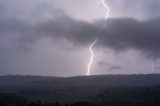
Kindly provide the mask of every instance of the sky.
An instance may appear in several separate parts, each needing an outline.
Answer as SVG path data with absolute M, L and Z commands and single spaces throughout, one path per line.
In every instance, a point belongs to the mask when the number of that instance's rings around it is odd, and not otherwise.
M 92 65 L 90 75 L 126 74 L 140 74 L 159 73 L 160 65 L 160 12 L 159 14 L 160 6 L 160 0 L 105 0 L 110 9 L 109 17 L 105 26 L 104 25 L 106 10 L 100 0 L 28 0 L 0 0 L 0 75 L 31 75 L 54 76 L 69 76 L 86 75 L 87 71 L 87 67 L 90 59 L 89 45 L 97 38 L 98 40 L 93 49 L 94 53 L 94 60 Z

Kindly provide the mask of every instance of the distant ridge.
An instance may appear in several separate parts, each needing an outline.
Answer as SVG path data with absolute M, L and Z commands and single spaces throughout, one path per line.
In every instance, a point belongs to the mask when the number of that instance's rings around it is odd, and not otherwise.
M 18 85 L 22 85 L 27 83 L 28 85 L 34 83 L 32 82 L 37 83 L 35 82 L 47 84 L 48 83 L 55 83 L 62 82 L 58 84 L 60 85 L 61 84 L 67 85 L 66 84 L 72 85 L 71 84 L 74 86 L 75 85 L 82 85 L 80 86 L 86 85 L 84 86 L 91 85 L 95 85 L 99 86 L 101 85 L 110 87 L 111 86 L 143 86 L 156 85 L 160 84 L 160 74 L 140 74 L 126 75 L 121 74 L 117 75 L 98 75 L 84 76 L 80 76 L 62 77 L 57 77 L 45 76 L 41 76 L 19 75 L 12 75 L 0 76 L 0 86 Z
M 35 100 L 42 100 L 48 102 L 55 101 L 59 101 L 63 103 L 69 102 L 70 103 L 78 101 L 87 101 L 94 100 L 95 96 L 99 94 L 103 94 L 105 90 L 110 90 L 113 92 L 126 90 L 130 89 L 131 90 L 137 89 L 144 90 L 144 91 L 148 89 L 158 90 L 160 87 L 160 74 L 136 74 L 134 75 L 103 75 L 83 76 L 62 77 L 57 77 L 37 76 L 28 76 L 14 75 L 0 76 L 0 93 L 7 93 L 16 94 L 26 98 L 30 101 Z

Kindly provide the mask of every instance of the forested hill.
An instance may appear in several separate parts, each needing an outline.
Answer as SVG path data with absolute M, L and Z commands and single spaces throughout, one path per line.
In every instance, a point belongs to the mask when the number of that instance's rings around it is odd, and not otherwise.
M 101 87 L 101 86 L 105 87 L 122 86 L 144 86 L 159 85 L 160 83 L 160 74 L 150 74 L 144 75 L 140 74 L 142 75 L 104 75 L 90 76 L 86 76 L 68 77 L 56 77 L 32 76 L 24 76 L 16 75 L 0 76 L 0 86 L 14 86 L 18 85 L 18 86 L 22 85 L 29 86 L 34 86 L 32 87 L 39 85 L 37 86 L 42 86 L 47 87 L 48 83 L 49 85 L 49 87 L 62 86 L 62 87 L 67 86 L 97 86 Z
M 157 100 L 156 103 L 160 100 L 160 95 L 160 74 L 151 74 L 149 75 L 106 75 L 88 76 L 66 77 L 55 77 L 33 76 L 21 76 L 17 75 L 1 76 L 0 79 L 0 102 L 2 102 L 9 103 L 4 101 L 6 101 L 10 100 L 15 102 L 16 100 L 19 101 L 20 97 L 23 104 L 25 100 L 26 101 L 30 102 L 39 100 L 43 102 L 55 102 L 57 101 L 61 103 L 73 103 L 81 101 L 87 101 L 93 103 L 95 102 L 99 104 L 106 106 L 106 104 L 111 104 L 118 100 L 123 100 L 117 102 L 127 101 L 128 104 L 128 96 L 133 102 L 132 98 L 134 95 L 134 98 L 141 98 L 141 100 L 137 99 L 134 104 L 141 102 L 142 102 L 146 103 L 143 98 L 146 97 L 145 101 L 148 101 L 148 97 L 153 103 L 153 100 Z M 109 101 L 105 102 L 107 97 Z M 153 99 L 156 98 L 158 99 Z

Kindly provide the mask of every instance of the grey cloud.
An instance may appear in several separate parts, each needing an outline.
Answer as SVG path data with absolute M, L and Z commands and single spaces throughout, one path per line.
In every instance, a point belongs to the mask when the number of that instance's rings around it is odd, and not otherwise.
M 112 18 L 123 17 L 129 17 L 134 18 L 140 20 L 146 20 L 151 19 L 156 17 L 160 17 L 159 11 L 160 7 L 160 1 L 158 0 L 105 0 L 105 1 L 108 5 L 110 8 L 110 12 L 109 16 Z M 55 4 L 59 6 L 58 7 L 65 11 L 71 17 L 78 19 L 83 20 L 91 21 L 99 19 L 104 18 L 106 13 L 106 10 L 102 5 L 100 0 L 84 0 L 86 1 L 78 0 L 68 0 L 70 1 L 62 0 L 55 0 Z
M 112 19 L 108 20 L 108 23 L 106 27 L 102 27 L 102 26 L 95 23 L 89 23 L 73 20 L 69 18 L 65 19 L 61 19 L 56 21 L 40 24 L 36 26 L 34 26 L 35 35 L 39 35 L 44 37 L 57 38 L 64 38 L 69 40 L 74 43 L 84 44 L 92 41 L 97 38 L 99 39 L 98 41 L 100 46 L 112 48 L 116 50 L 122 50 L 131 49 L 138 50 L 146 54 L 147 55 L 155 56 L 155 57 L 159 56 L 160 48 L 159 50 L 160 40 L 160 35 L 159 37 L 160 31 L 159 29 L 160 25 L 160 19 L 155 19 L 147 21 L 140 22 L 133 19 L 126 18 L 118 19 Z
M 56 39 L 67 39 L 73 43 L 81 44 L 85 44 L 89 43 L 95 39 L 98 38 L 98 42 L 99 46 L 108 47 L 118 51 L 122 50 L 131 49 L 137 50 L 142 52 L 146 55 L 150 56 L 155 57 L 159 56 L 160 50 L 160 35 L 159 37 L 160 31 L 159 29 L 160 25 L 160 19 L 154 19 L 147 21 L 140 22 L 133 19 L 126 18 L 116 19 L 109 19 L 106 27 L 102 27 L 101 25 L 94 23 L 89 23 L 81 21 L 74 20 L 66 16 L 52 21 L 44 22 L 34 25 L 30 25 L 26 23 L 22 23 L 18 21 L 10 20 L 5 21 L 1 22 L 0 26 L 1 30 L 1 35 L 3 33 L 7 33 L 20 35 L 20 37 L 16 39 L 23 45 L 27 43 L 33 43 L 37 40 L 41 38 L 46 37 Z
M 98 65 L 101 67 L 103 67 L 109 71 L 117 71 L 118 69 L 118 71 L 122 69 L 123 69 L 123 67 L 119 65 L 115 65 L 111 63 L 109 63 L 105 61 L 101 61 L 97 63 L 99 64 Z
M 37 41 L 39 39 L 45 37 L 56 39 L 67 39 L 74 43 L 80 44 L 84 44 L 89 43 L 98 37 L 98 41 L 100 46 L 114 48 L 112 49 L 118 50 L 133 49 L 141 51 L 148 55 L 155 57 L 159 56 L 160 46 L 159 48 L 160 42 L 159 44 L 160 36 L 159 38 L 160 30 L 159 31 L 160 24 L 160 20 L 159 18 L 141 22 L 131 18 L 109 19 L 106 27 L 98 23 L 91 23 L 73 19 L 68 16 L 66 16 L 64 12 L 59 10 L 55 9 L 54 5 L 49 1 L 51 0 L 45 1 L 41 0 L 40 2 L 29 3 L 32 1 L 25 2 L 19 7 L 14 8 L 15 4 L 14 2 L 9 2 L 2 0 L 0 4 L 4 4 L 3 8 L 4 12 L 2 12 L 1 17 L 3 14 L 5 18 L 0 18 L 0 32 L 1 36 L 13 36 L 11 38 L 20 44 L 16 44 L 22 46 L 22 48 Z M 31 10 L 40 11 L 44 13 L 48 13 L 49 9 L 53 11 L 49 13 L 53 16 L 59 16 L 50 20 L 41 21 L 35 24 L 29 23 L 25 20 L 21 20 L 17 17 L 26 16 L 23 14 L 15 14 L 19 16 L 8 17 L 5 15 L 3 13 L 11 13 L 12 9 L 17 12 L 18 11 L 23 10 L 22 7 L 25 7 L 24 11 L 25 15 L 28 10 L 30 14 Z M 120 3 L 116 5 L 126 8 L 133 4 L 138 3 L 143 4 L 143 9 L 152 13 L 158 14 L 156 9 L 160 8 L 159 4 L 160 4 L 158 0 L 153 1 L 153 0 L 132 1 L 122 0 L 122 1 L 113 2 L 113 4 Z M 35 13 L 34 18 L 39 18 L 39 15 L 45 16 L 41 14 L 37 15 L 37 17 Z M 11 6 L 10 9 L 5 8 L 5 6 Z M 32 7 L 31 9 L 27 10 L 27 7 Z M 43 6 L 44 11 L 41 10 Z M 17 4 L 18 1 L 14 0 Z
M 54 19 L 59 17 L 60 15 L 62 18 L 65 13 L 61 10 L 55 7 L 53 0 L 34 0 L 36 1 L 30 0 L 6 0 L 1 0 L 0 3 L 0 10 L 1 14 L 0 15 L 0 19 L 16 18 L 16 19 L 27 22 L 32 24 L 37 23 L 43 21 Z
M 117 71 L 118 69 L 118 71 L 124 68 L 120 66 L 112 66 L 110 67 L 109 67 L 108 71 Z
M 110 66 L 111 64 L 107 62 L 103 61 L 98 62 L 98 65 L 101 66 Z
M 15 60 L 19 60 L 20 62 L 24 61 L 23 58 L 26 59 L 25 57 L 27 53 L 21 51 L 28 50 L 32 50 L 32 53 L 36 49 L 34 45 L 37 41 L 39 41 L 44 38 L 52 39 L 55 44 L 54 40 L 58 40 L 65 39 L 69 41 L 75 45 L 81 46 L 85 46 L 92 42 L 95 38 L 99 38 L 98 39 L 97 47 L 107 48 L 106 47 L 119 51 L 133 49 L 141 52 L 143 56 L 154 58 L 159 58 L 160 54 L 160 18 L 155 19 L 151 19 L 146 21 L 138 21 L 134 19 L 130 18 L 125 18 L 109 19 L 107 22 L 107 26 L 104 27 L 103 24 L 97 23 L 99 22 L 91 23 L 73 19 L 68 16 L 66 16 L 64 12 L 55 9 L 53 5 L 53 7 L 47 5 L 42 14 L 38 11 L 40 10 L 36 8 L 33 13 L 31 12 L 34 7 L 35 5 L 31 6 L 32 9 L 26 10 L 19 13 L 18 11 L 23 10 L 23 6 L 15 8 L 19 8 L 14 10 L 15 5 L 7 5 L 7 7 L 13 6 L 9 10 L 5 6 L 1 7 L 0 5 L 0 13 L 1 11 L 0 18 L 0 59 L 1 57 L 0 65 L 0 69 L 4 71 L 0 73 L 8 72 L 16 67 L 17 68 L 21 67 L 21 69 L 28 66 L 26 64 L 30 63 L 29 60 L 24 62 L 24 67 L 18 66 Z M 48 12 L 53 18 L 53 19 L 48 18 L 44 18 Z M 122 67 L 114 66 L 110 70 L 120 69 Z M 156 6 L 153 10 L 148 12 L 152 12 L 157 10 L 158 6 Z M 25 18 L 27 10 L 30 18 Z M 0 1 L 0 3 L 4 2 L 7 4 L 6 0 Z M 40 20 L 35 23 L 31 23 L 35 20 Z M 38 14 L 34 14 L 32 18 L 30 17 L 34 12 Z M 151 6 L 145 8 L 150 10 Z M 51 9 L 54 11 L 49 12 L 47 11 Z M 57 52 L 57 57 L 58 58 L 59 53 Z M 37 63 L 36 62 L 37 66 L 41 63 Z M 32 56 L 28 56 L 31 58 L 32 61 Z M 155 15 L 158 12 L 154 12 Z M 105 20 L 99 20 L 103 22 Z M 30 21 L 33 17 L 34 19 Z M 103 62 L 99 64 L 104 64 Z M 32 0 L 30 2 L 31 5 Z M 37 51 L 34 53 L 38 53 Z M 27 4 L 24 3 L 23 5 Z M 49 53 L 49 50 L 47 49 Z M 27 7 L 29 6 L 24 6 Z M 48 69 L 47 65 L 46 66 Z
M 115 0 L 113 1 L 105 1 L 109 4 L 111 11 L 111 13 L 110 13 L 112 17 L 131 17 L 142 20 L 151 19 L 156 17 L 160 17 L 159 11 L 160 7 L 160 1 L 158 0 L 132 0 L 133 1 L 129 0 Z

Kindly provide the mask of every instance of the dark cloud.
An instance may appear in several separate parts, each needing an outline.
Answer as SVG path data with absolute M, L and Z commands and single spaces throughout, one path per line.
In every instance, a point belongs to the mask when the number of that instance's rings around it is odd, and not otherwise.
M 105 61 L 101 61 L 97 63 L 99 64 L 98 65 L 101 67 L 105 67 L 104 68 L 108 70 L 106 71 L 117 71 L 118 70 L 119 71 L 123 69 L 123 67 L 119 65 L 115 65 L 111 63 L 109 63 Z
M 112 66 L 110 67 L 109 67 L 108 71 L 119 71 L 123 69 L 123 67 L 119 66 Z
M 105 61 L 101 61 L 97 63 L 99 64 L 97 65 L 102 66 L 110 66 L 111 64 Z
M 44 37 L 47 37 L 55 39 L 67 39 L 72 42 L 78 44 L 85 44 L 90 42 L 96 38 L 98 37 L 98 41 L 100 46 L 112 48 L 116 50 L 120 50 L 133 49 L 138 50 L 148 55 L 155 57 L 159 56 L 160 48 L 159 46 L 160 36 L 159 37 L 160 31 L 159 29 L 160 25 L 160 19 L 158 18 L 156 19 L 154 18 L 147 21 L 143 21 L 141 22 L 131 18 L 129 18 L 109 19 L 106 27 L 103 27 L 103 25 L 96 23 L 89 23 L 73 19 L 68 16 L 67 17 L 63 11 L 56 10 L 54 6 L 49 5 L 50 2 L 45 2 L 43 1 L 39 2 L 35 2 L 34 5 L 30 5 L 30 1 L 25 4 L 24 4 L 17 9 L 14 9 L 19 16 L 24 16 L 19 14 L 18 14 L 16 10 L 20 11 L 21 8 L 25 7 L 24 12 L 28 11 L 31 12 L 30 10 L 26 9 L 28 7 L 32 7 L 32 11 L 41 11 L 41 6 L 45 12 L 43 13 L 48 13 L 49 10 L 52 9 L 52 13 L 51 11 L 52 16 L 56 16 L 58 15 L 59 16 L 51 20 L 40 21 L 36 24 L 28 23 L 28 21 L 21 20 L 17 17 L 9 17 L 5 16 L 5 18 L 0 18 L 0 32 L 1 36 L 8 36 L 12 37 L 12 39 L 20 43 L 16 45 L 22 46 L 22 48 L 29 44 L 36 42 L 39 38 L 40 39 Z M 147 11 L 151 10 L 150 11 L 150 13 L 154 13 L 158 14 L 156 9 L 160 8 L 160 4 L 158 0 L 154 1 L 150 0 L 145 1 L 143 0 L 141 2 L 136 0 L 137 1 L 132 2 L 125 0 L 122 1 L 117 3 L 122 3 L 116 5 L 121 6 L 127 9 L 127 6 L 131 6 L 133 2 L 133 4 L 143 2 L 143 9 Z M 14 2 L 8 3 L 4 0 L 0 3 L 5 4 L 3 8 L 3 13 L 10 13 L 13 7 L 9 9 L 4 8 L 6 4 L 6 6 L 14 4 Z M 33 8 L 35 5 L 37 8 Z M 47 7 L 47 9 L 44 8 Z M 0 15 L 3 16 L 3 14 Z
M 159 56 L 160 49 L 159 44 L 160 46 L 160 35 L 159 37 L 160 31 L 159 29 L 160 25 L 160 19 L 155 19 L 147 21 L 140 22 L 133 19 L 126 18 L 116 19 L 109 19 L 106 27 L 102 27 L 102 26 L 95 23 L 88 23 L 80 21 L 73 20 L 69 18 L 64 18 L 56 21 L 50 21 L 45 23 L 39 24 L 33 27 L 32 31 L 35 34 L 31 37 L 35 36 L 36 38 L 41 37 L 59 38 L 62 39 L 64 38 L 69 40 L 74 43 L 84 44 L 92 41 L 97 38 L 98 38 L 99 45 L 103 46 L 104 47 L 108 47 L 117 50 L 121 50 L 132 49 L 140 51 L 148 55 L 155 57 Z
M 0 30 L 1 36 L 5 35 L 17 35 L 18 37 L 16 38 L 21 44 L 18 45 L 24 45 L 28 43 L 32 43 L 37 41 L 37 40 L 41 38 L 46 37 L 54 39 L 67 39 L 73 43 L 78 44 L 86 44 L 92 41 L 97 38 L 98 38 L 98 40 L 99 46 L 108 47 L 119 51 L 128 49 L 132 49 L 137 50 L 142 52 L 145 54 L 155 57 L 159 56 L 160 50 L 160 35 L 159 37 L 160 31 L 159 29 L 160 25 L 160 19 L 154 19 L 147 21 L 140 22 L 130 18 L 112 19 L 108 20 L 106 28 L 101 25 L 94 23 L 89 23 L 81 21 L 74 20 L 66 16 L 67 17 L 58 18 L 60 19 L 40 23 L 33 25 L 28 24 L 24 22 L 22 22 L 15 20 L 7 20 L 0 21 Z

